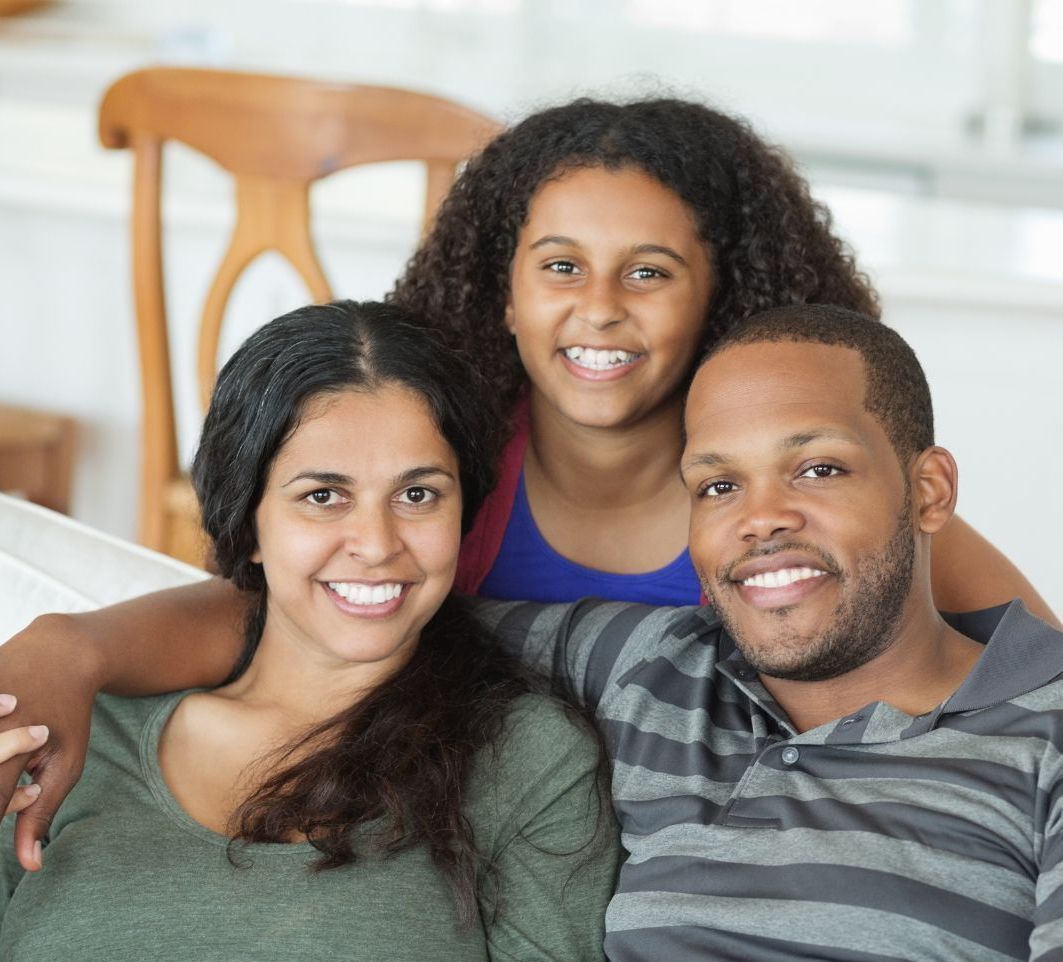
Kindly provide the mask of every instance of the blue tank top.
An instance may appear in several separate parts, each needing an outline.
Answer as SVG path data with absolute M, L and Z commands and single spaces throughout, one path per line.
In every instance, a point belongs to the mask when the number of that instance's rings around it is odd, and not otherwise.
M 500 550 L 493 566 L 479 589 L 479 595 L 504 600 L 530 600 L 544 602 L 568 602 L 587 597 L 661 605 L 695 605 L 700 603 L 700 586 L 687 549 L 665 567 L 648 573 L 624 574 L 604 572 L 572 562 L 559 554 L 549 545 L 538 529 L 531 513 L 522 472 Z

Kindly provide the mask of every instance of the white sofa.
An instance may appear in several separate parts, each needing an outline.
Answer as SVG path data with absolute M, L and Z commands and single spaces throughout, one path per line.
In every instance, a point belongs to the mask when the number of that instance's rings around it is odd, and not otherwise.
M 42 612 L 86 610 L 122 600 L 153 590 L 180 585 L 207 577 L 204 572 L 147 549 L 96 530 L 54 512 L 8 496 L 0 495 L 0 644 Z

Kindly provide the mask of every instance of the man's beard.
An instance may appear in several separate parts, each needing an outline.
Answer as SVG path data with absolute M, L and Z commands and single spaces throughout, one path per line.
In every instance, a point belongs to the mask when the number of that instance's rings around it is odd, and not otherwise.
M 824 681 L 850 672 L 873 660 L 891 645 L 911 587 L 915 552 L 911 518 L 907 512 L 899 518 L 896 530 L 881 552 L 860 562 L 853 572 L 842 572 L 833 556 L 807 545 L 792 543 L 755 556 L 794 550 L 810 553 L 823 560 L 828 570 L 838 578 L 843 594 L 822 632 L 815 637 L 803 637 L 784 623 L 793 607 L 783 607 L 767 614 L 775 614 L 780 622 L 778 630 L 760 646 L 743 634 L 719 600 L 720 591 L 707 591 L 728 634 L 733 638 L 749 665 L 759 673 L 774 678 L 805 682 Z M 731 592 L 736 590 L 730 579 L 723 575 L 719 577 Z

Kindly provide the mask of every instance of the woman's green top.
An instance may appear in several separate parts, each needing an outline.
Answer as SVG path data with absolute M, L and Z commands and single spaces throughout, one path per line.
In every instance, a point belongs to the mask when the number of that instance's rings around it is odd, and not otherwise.
M 42 872 L 23 873 L 12 855 L 12 825 L 3 825 L 0 959 L 13 962 L 75 958 L 81 962 L 285 960 L 404 962 L 602 959 L 603 916 L 614 882 L 618 850 L 608 805 L 596 790 L 597 750 L 591 739 L 554 702 L 536 695 L 516 701 L 499 744 L 481 754 L 471 779 L 466 813 L 479 847 L 497 865 L 502 908 L 496 913 L 482 903 L 480 925 L 461 928 L 449 889 L 423 849 L 411 849 L 387 859 L 372 855 L 336 870 L 310 871 L 317 852 L 308 844 L 256 844 L 236 848 L 238 867 L 229 860 L 228 839 L 198 824 L 181 809 L 160 774 L 158 748 L 162 728 L 185 693 L 142 699 L 100 696 L 95 707 L 86 771 L 53 820 Z

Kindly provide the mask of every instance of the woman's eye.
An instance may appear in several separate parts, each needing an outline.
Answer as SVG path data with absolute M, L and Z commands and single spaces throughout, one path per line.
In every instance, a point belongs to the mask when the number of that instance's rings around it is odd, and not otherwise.
M 560 274 L 574 274 L 578 272 L 577 266 L 572 262 L 564 260 L 553 261 L 545 265 L 545 269 L 552 272 Z
M 406 504 L 418 506 L 429 504 L 439 496 L 436 492 L 429 488 L 421 486 L 415 486 L 406 489 L 399 495 L 399 500 Z
M 698 496 L 702 498 L 714 498 L 723 496 L 731 493 L 735 490 L 736 486 L 733 482 L 725 481 L 714 481 L 703 485 L 698 491 Z
M 308 493 L 304 496 L 303 500 L 317 506 L 332 506 L 341 503 L 343 499 L 337 492 L 331 489 L 318 489 Z
M 800 477 L 823 478 L 829 478 L 844 473 L 843 470 L 833 465 L 825 464 L 818 464 L 810 467 L 801 473 Z

